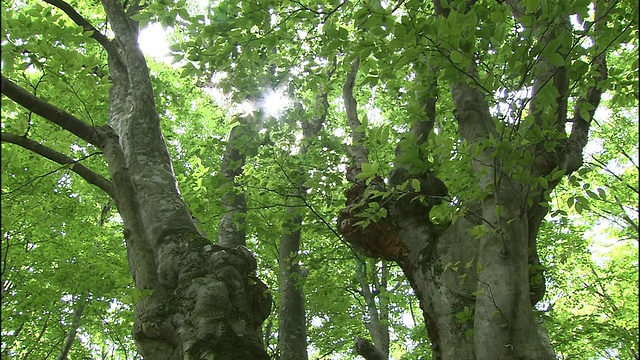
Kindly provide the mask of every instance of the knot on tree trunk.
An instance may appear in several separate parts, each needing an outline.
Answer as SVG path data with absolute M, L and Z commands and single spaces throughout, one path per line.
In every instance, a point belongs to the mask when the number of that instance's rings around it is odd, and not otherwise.
M 163 234 L 158 242 L 160 248 L 157 254 L 159 288 L 137 305 L 145 307 L 137 313 L 134 335 L 139 342 L 153 343 L 182 344 L 182 352 L 192 358 L 203 358 L 214 355 L 226 358 L 224 354 L 237 354 L 239 349 L 245 349 L 247 358 L 256 358 L 256 354 L 266 356 L 258 334 L 264 321 L 271 313 L 272 297 L 267 287 L 256 275 L 257 263 L 252 253 L 244 245 L 232 248 L 215 245 L 196 233 L 187 231 L 171 231 Z
M 399 235 L 398 225 L 400 221 L 410 218 L 429 226 L 432 230 L 436 230 L 429 218 L 429 213 L 432 207 L 441 203 L 448 195 L 448 187 L 429 170 L 419 174 L 411 174 L 406 168 L 398 168 L 390 174 L 388 190 L 383 179 L 379 176 L 367 179 L 358 179 L 346 192 L 345 208 L 338 215 L 338 229 L 352 245 L 361 250 L 369 257 L 394 261 L 402 263 L 408 259 L 408 248 Z
M 345 208 L 338 215 L 338 229 L 352 245 L 362 251 L 369 257 L 401 262 L 407 258 L 408 251 L 398 235 L 397 227 L 393 223 L 392 219 L 388 218 L 387 203 L 384 199 L 383 193 L 385 189 L 384 180 L 378 176 L 367 181 L 360 179 L 346 192 Z
M 392 171 L 389 177 L 389 183 L 391 188 L 394 193 L 394 211 L 398 216 L 423 218 L 429 221 L 429 213 L 432 207 L 441 203 L 448 195 L 448 189 L 442 180 L 436 177 L 434 173 L 427 171 L 417 174 L 412 174 L 407 168 L 401 167 Z

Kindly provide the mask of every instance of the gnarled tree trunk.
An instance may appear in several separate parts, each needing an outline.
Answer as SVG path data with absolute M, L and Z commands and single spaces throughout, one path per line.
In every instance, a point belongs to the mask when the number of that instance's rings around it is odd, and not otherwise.
M 214 245 L 198 233 L 178 192 L 170 160 L 160 129 L 158 116 L 155 110 L 153 90 L 144 58 L 137 44 L 137 33 L 118 2 L 108 0 L 103 2 L 115 36 L 109 56 L 109 67 L 113 83 L 110 95 L 110 129 L 102 129 L 101 144 L 109 163 L 110 172 L 116 188 L 118 208 L 124 221 L 130 264 L 137 288 L 153 290 L 151 295 L 140 300 L 136 306 L 134 333 L 140 352 L 147 359 L 189 359 L 212 358 L 242 359 L 246 358 L 267 359 L 260 335 L 262 323 L 269 313 L 270 300 L 264 284 L 253 275 L 257 265 L 253 256 L 243 245 L 244 239 L 222 239 L 223 246 Z
M 445 184 L 429 169 L 418 169 L 402 160 L 405 150 L 416 147 L 420 150 L 430 135 L 437 115 L 436 109 L 438 69 L 432 57 L 416 64 L 416 98 L 422 113 L 414 120 L 409 135 L 399 144 L 394 169 L 386 183 L 380 176 L 366 178 L 360 177 L 362 164 L 368 162 L 368 153 L 361 140 L 364 136 L 358 116 L 353 90 L 358 68 L 357 57 L 346 77 L 343 93 L 348 120 L 352 133 L 352 144 L 348 149 L 352 162 L 346 177 L 354 183 L 347 193 L 346 205 L 338 219 L 338 227 L 347 240 L 370 256 L 395 261 L 402 267 L 420 301 L 435 359 L 475 359 L 484 360 L 507 359 L 556 359 L 548 336 L 532 308 L 544 295 L 544 279 L 540 273 L 535 240 L 549 202 L 544 193 L 554 188 L 562 175 L 568 175 L 580 166 L 588 129 L 594 111 L 590 111 L 587 118 L 576 109 L 573 114 L 571 134 L 566 135 L 568 81 L 565 67 L 553 65 L 546 56 L 541 56 L 534 74 L 533 97 L 529 109 L 535 125 L 514 132 L 511 138 L 503 138 L 497 129 L 497 120 L 491 115 L 486 93 L 477 85 L 480 78 L 473 59 L 457 78 L 448 80 L 449 92 L 455 106 L 455 117 L 461 139 L 472 149 L 477 149 L 471 163 L 482 198 L 464 199 L 466 209 L 457 221 L 437 226 L 430 221 L 430 209 L 444 200 L 453 198 Z M 550 19 L 557 27 L 531 30 L 538 40 L 545 45 L 566 34 L 568 19 Z M 387 216 L 358 226 L 363 218 L 362 209 L 373 202 L 387 210 Z M 607 77 L 603 51 L 594 53 L 592 61 L 597 83 Z M 589 103 L 594 110 L 598 105 L 602 92 L 594 85 L 578 103 Z M 459 9 L 444 7 L 435 0 L 436 16 L 448 17 L 453 10 L 463 14 L 473 6 L 473 1 Z M 557 89 L 554 106 L 543 108 L 538 101 L 549 88 Z M 529 129 L 536 127 L 547 129 L 548 135 L 543 141 L 529 141 Z M 508 2 L 516 20 L 525 12 L 518 1 Z M 501 142 L 509 142 L 513 152 L 498 151 Z M 557 141 L 558 146 L 548 146 L 547 141 Z M 560 46 L 558 51 L 568 53 L 568 48 Z M 529 176 L 522 176 L 522 169 L 527 169 Z M 513 151 L 522 155 L 514 160 Z M 531 182 L 532 177 L 543 179 Z

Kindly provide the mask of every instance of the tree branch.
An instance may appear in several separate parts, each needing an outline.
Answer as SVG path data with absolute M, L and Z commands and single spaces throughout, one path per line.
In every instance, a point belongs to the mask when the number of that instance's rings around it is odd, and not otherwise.
M 220 220 L 218 232 L 218 245 L 233 247 L 246 244 L 246 232 L 242 223 L 245 220 L 238 220 L 238 215 L 244 216 L 247 212 L 247 207 L 246 196 L 244 192 L 237 192 L 236 187 L 236 179 L 243 173 L 246 160 L 246 153 L 240 149 L 239 143 L 242 136 L 245 136 L 251 125 L 246 123 L 252 120 L 241 120 L 241 124 L 235 126 L 231 129 L 225 152 L 222 159 L 220 171 L 226 179 L 226 183 L 223 187 L 224 191 L 221 197 L 221 201 L 227 212 L 223 214 Z
M 93 145 L 99 147 L 99 138 L 94 128 L 70 114 L 43 100 L 23 89 L 11 81 L 3 75 L 1 75 L 1 92 L 14 101 L 29 110 L 58 125 L 64 129 Z
M 353 90 L 360 62 L 359 56 L 352 61 L 350 72 L 347 73 L 343 87 L 343 99 L 345 104 L 347 120 L 351 131 L 352 142 L 350 146 L 347 146 L 347 150 L 352 159 L 352 165 L 347 172 L 347 179 L 353 183 L 357 176 L 361 171 L 361 165 L 368 162 L 368 152 L 363 143 L 365 139 L 365 134 L 361 127 L 361 123 L 358 118 L 357 111 L 357 103 L 353 95 Z
M 384 360 L 388 359 L 368 340 L 363 338 L 357 338 L 355 341 L 356 352 L 367 360 Z
M 617 180 L 620 181 L 621 185 L 625 186 L 626 187 L 635 193 L 639 195 L 640 195 L 640 191 L 638 188 L 634 188 L 632 185 L 627 182 L 614 172 L 608 168 L 607 164 L 597 158 L 597 157 L 593 156 L 591 158 L 597 163 L 593 163 L 589 162 L 588 164 L 590 164 L 599 168 L 606 172 L 612 176 Z
M 420 146 L 427 141 L 429 136 L 433 129 L 436 118 L 436 106 L 438 90 L 437 87 L 437 70 L 428 60 L 415 62 L 414 64 L 416 75 L 416 85 L 414 102 L 418 112 L 407 114 L 413 120 L 410 130 L 411 137 L 407 133 L 397 145 L 395 151 L 396 159 L 394 162 L 397 168 L 401 164 L 407 167 L 399 158 L 406 153 L 409 148 L 417 148 L 420 155 Z
M 52 5 L 61 10 L 69 16 L 69 18 L 84 29 L 84 31 L 88 31 L 92 32 L 91 37 L 96 40 L 99 44 L 103 46 L 105 50 L 109 53 L 115 54 L 116 53 L 115 49 L 113 45 L 106 36 L 99 31 L 92 25 L 69 4 L 61 0 L 42 0 L 51 5 Z
M 122 51 L 120 59 L 122 60 L 128 73 L 129 86 L 136 89 L 136 97 L 144 100 L 138 101 L 137 104 L 143 107 L 148 107 L 148 111 L 155 111 L 154 95 L 147 64 L 144 55 L 141 50 L 137 41 L 138 33 L 138 24 L 131 21 L 125 12 L 119 0 L 101 0 L 114 33 L 116 41 Z
M 621 210 L 621 217 L 631 226 L 635 229 L 636 233 L 637 234 L 640 230 L 638 224 L 634 221 L 628 216 L 627 211 L 617 196 L 614 196 L 615 201 L 618 206 Z
M 318 133 L 324 124 L 329 110 L 328 93 L 329 95 L 329 85 L 324 88 L 322 86 L 318 88 L 320 93 L 316 95 L 315 112 L 311 121 L 303 121 L 302 126 L 303 136 L 310 141 L 318 135 Z M 332 67 L 327 68 L 327 82 L 330 81 L 337 68 L 337 62 L 336 57 L 333 57 L 332 62 Z
M 97 174 L 79 162 L 59 152 L 45 146 L 31 139 L 15 134 L 3 132 L 1 135 L 1 141 L 15 144 L 44 157 L 61 165 L 69 165 L 69 169 L 79 175 L 89 183 L 96 186 L 106 192 L 112 199 L 116 199 L 114 186 L 110 181 L 102 176 Z
M 86 304 L 86 297 L 82 294 L 76 302 L 76 306 L 73 312 L 72 317 L 71 323 L 69 327 L 69 330 L 66 336 L 61 350 L 56 359 L 57 360 L 67 360 L 70 351 L 76 337 L 77 331 L 81 323 L 82 317 Z
M 606 51 L 602 50 L 593 58 L 592 67 L 596 72 L 594 85 L 588 88 L 586 96 L 578 99 L 574 108 L 573 124 L 567 145 L 566 156 L 563 167 L 567 175 L 581 167 L 583 163 L 583 157 L 582 152 L 588 140 L 588 133 L 590 124 L 599 105 L 603 91 L 603 82 L 608 78 L 608 71 L 606 61 Z M 598 39 L 601 26 L 594 24 L 594 52 L 601 49 Z M 580 112 L 579 105 L 582 103 L 587 103 L 591 105 L 592 109 L 588 111 L 586 120 Z M 596 3 L 595 16 L 596 19 L 601 18 L 601 2 Z M 606 18 L 601 20 L 606 23 Z M 606 30 L 606 25 L 601 27 Z

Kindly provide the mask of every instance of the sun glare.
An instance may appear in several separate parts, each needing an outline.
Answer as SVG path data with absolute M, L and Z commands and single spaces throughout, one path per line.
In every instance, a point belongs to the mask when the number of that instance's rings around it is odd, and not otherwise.
M 140 31 L 138 42 L 143 53 L 148 56 L 162 62 L 170 63 L 171 59 L 168 40 L 171 30 L 163 29 L 161 25 L 157 23 L 152 23 Z M 262 109 L 267 117 L 279 118 L 292 104 L 291 100 L 281 88 L 276 90 L 268 90 L 263 97 L 259 104 L 255 104 L 248 101 L 236 105 L 231 112 L 241 114 L 245 116 L 249 115 L 258 107 Z
M 262 100 L 261 107 L 264 111 L 266 116 L 270 116 L 278 119 L 291 104 L 291 101 L 287 95 L 281 90 L 270 90 Z
M 140 31 L 138 38 L 138 42 L 143 53 L 148 56 L 161 61 L 170 62 L 171 59 L 169 55 L 169 43 L 167 39 L 169 35 L 169 30 L 164 30 L 159 23 L 153 23 Z

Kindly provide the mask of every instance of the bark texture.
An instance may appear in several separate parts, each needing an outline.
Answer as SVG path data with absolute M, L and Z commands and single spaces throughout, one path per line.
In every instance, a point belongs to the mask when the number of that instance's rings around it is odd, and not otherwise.
M 279 264 L 280 300 L 278 343 L 281 360 L 303 360 L 308 358 L 307 351 L 305 301 L 302 285 L 303 278 L 300 267 L 299 259 L 301 236 L 301 228 L 302 218 L 295 207 L 291 207 L 286 210 L 282 233 L 280 240 L 278 260 Z
M 223 187 L 224 193 L 221 200 L 227 211 L 223 214 L 219 224 L 218 233 L 218 244 L 222 246 L 228 246 L 232 247 L 246 244 L 246 232 L 244 228 L 244 222 L 243 218 L 246 214 L 247 208 L 245 194 L 236 185 L 236 178 L 242 173 L 246 160 L 245 151 L 239 143 L 248 143 L 245 138 L 250 137 L 251 127 L 251 120 L 248 118 L 241 118 L 240 124 L 233 127 L 230 133 L 226 149 L 221 166 L 221 171 L 227 182 Z
M 77 301 L 75 307 L 72 317 L 71 323 L 69 327 L 68 332 L 66 336 L 60 352 L 56 358 L 56 360 L 66 360 L 73 344 L 76 338 L 77 330 L 81 323 L 82 317 L 86 304 L 87 300 L 85 296 L 80 296 Z
M 372 344 L 369 340 L 361 338 L 357 338 L 355 341 L 355 346 L 357 353 L 367 360 L 384 360 L 388 359 L 388 355 L 383 354 L 377 347 Z
M 152 295 L 138 302 L 133 332 L 141 354 L 148 359 L 195 359 L 210 358 L 243 359 L 248 358 L 267 359 L 260 334 L 262 321 L 269 315 L 271 301 L 266 286 L 255 276 L 256 262 L 251 252 L 238 239 L 221 241 L 221 246 L 212 244 L 198 233 L 179 194 L 171 163 L 160 128 L 159 119 L 155 109 L 153 92 L 146 63 L 137 43 L 137 31 L 118 2 L 105 0 L 103 4 L 114 32 L 118 53 L 109 53 L 109 67 L 113 83 L 110 95 L 110 113 L 109 124 L 113 131 L 112 136 L 103 136 L 106 154 L 118 194 L 117 202 L 124 221 L 130 264 L 138 289 L 152 289 Z

